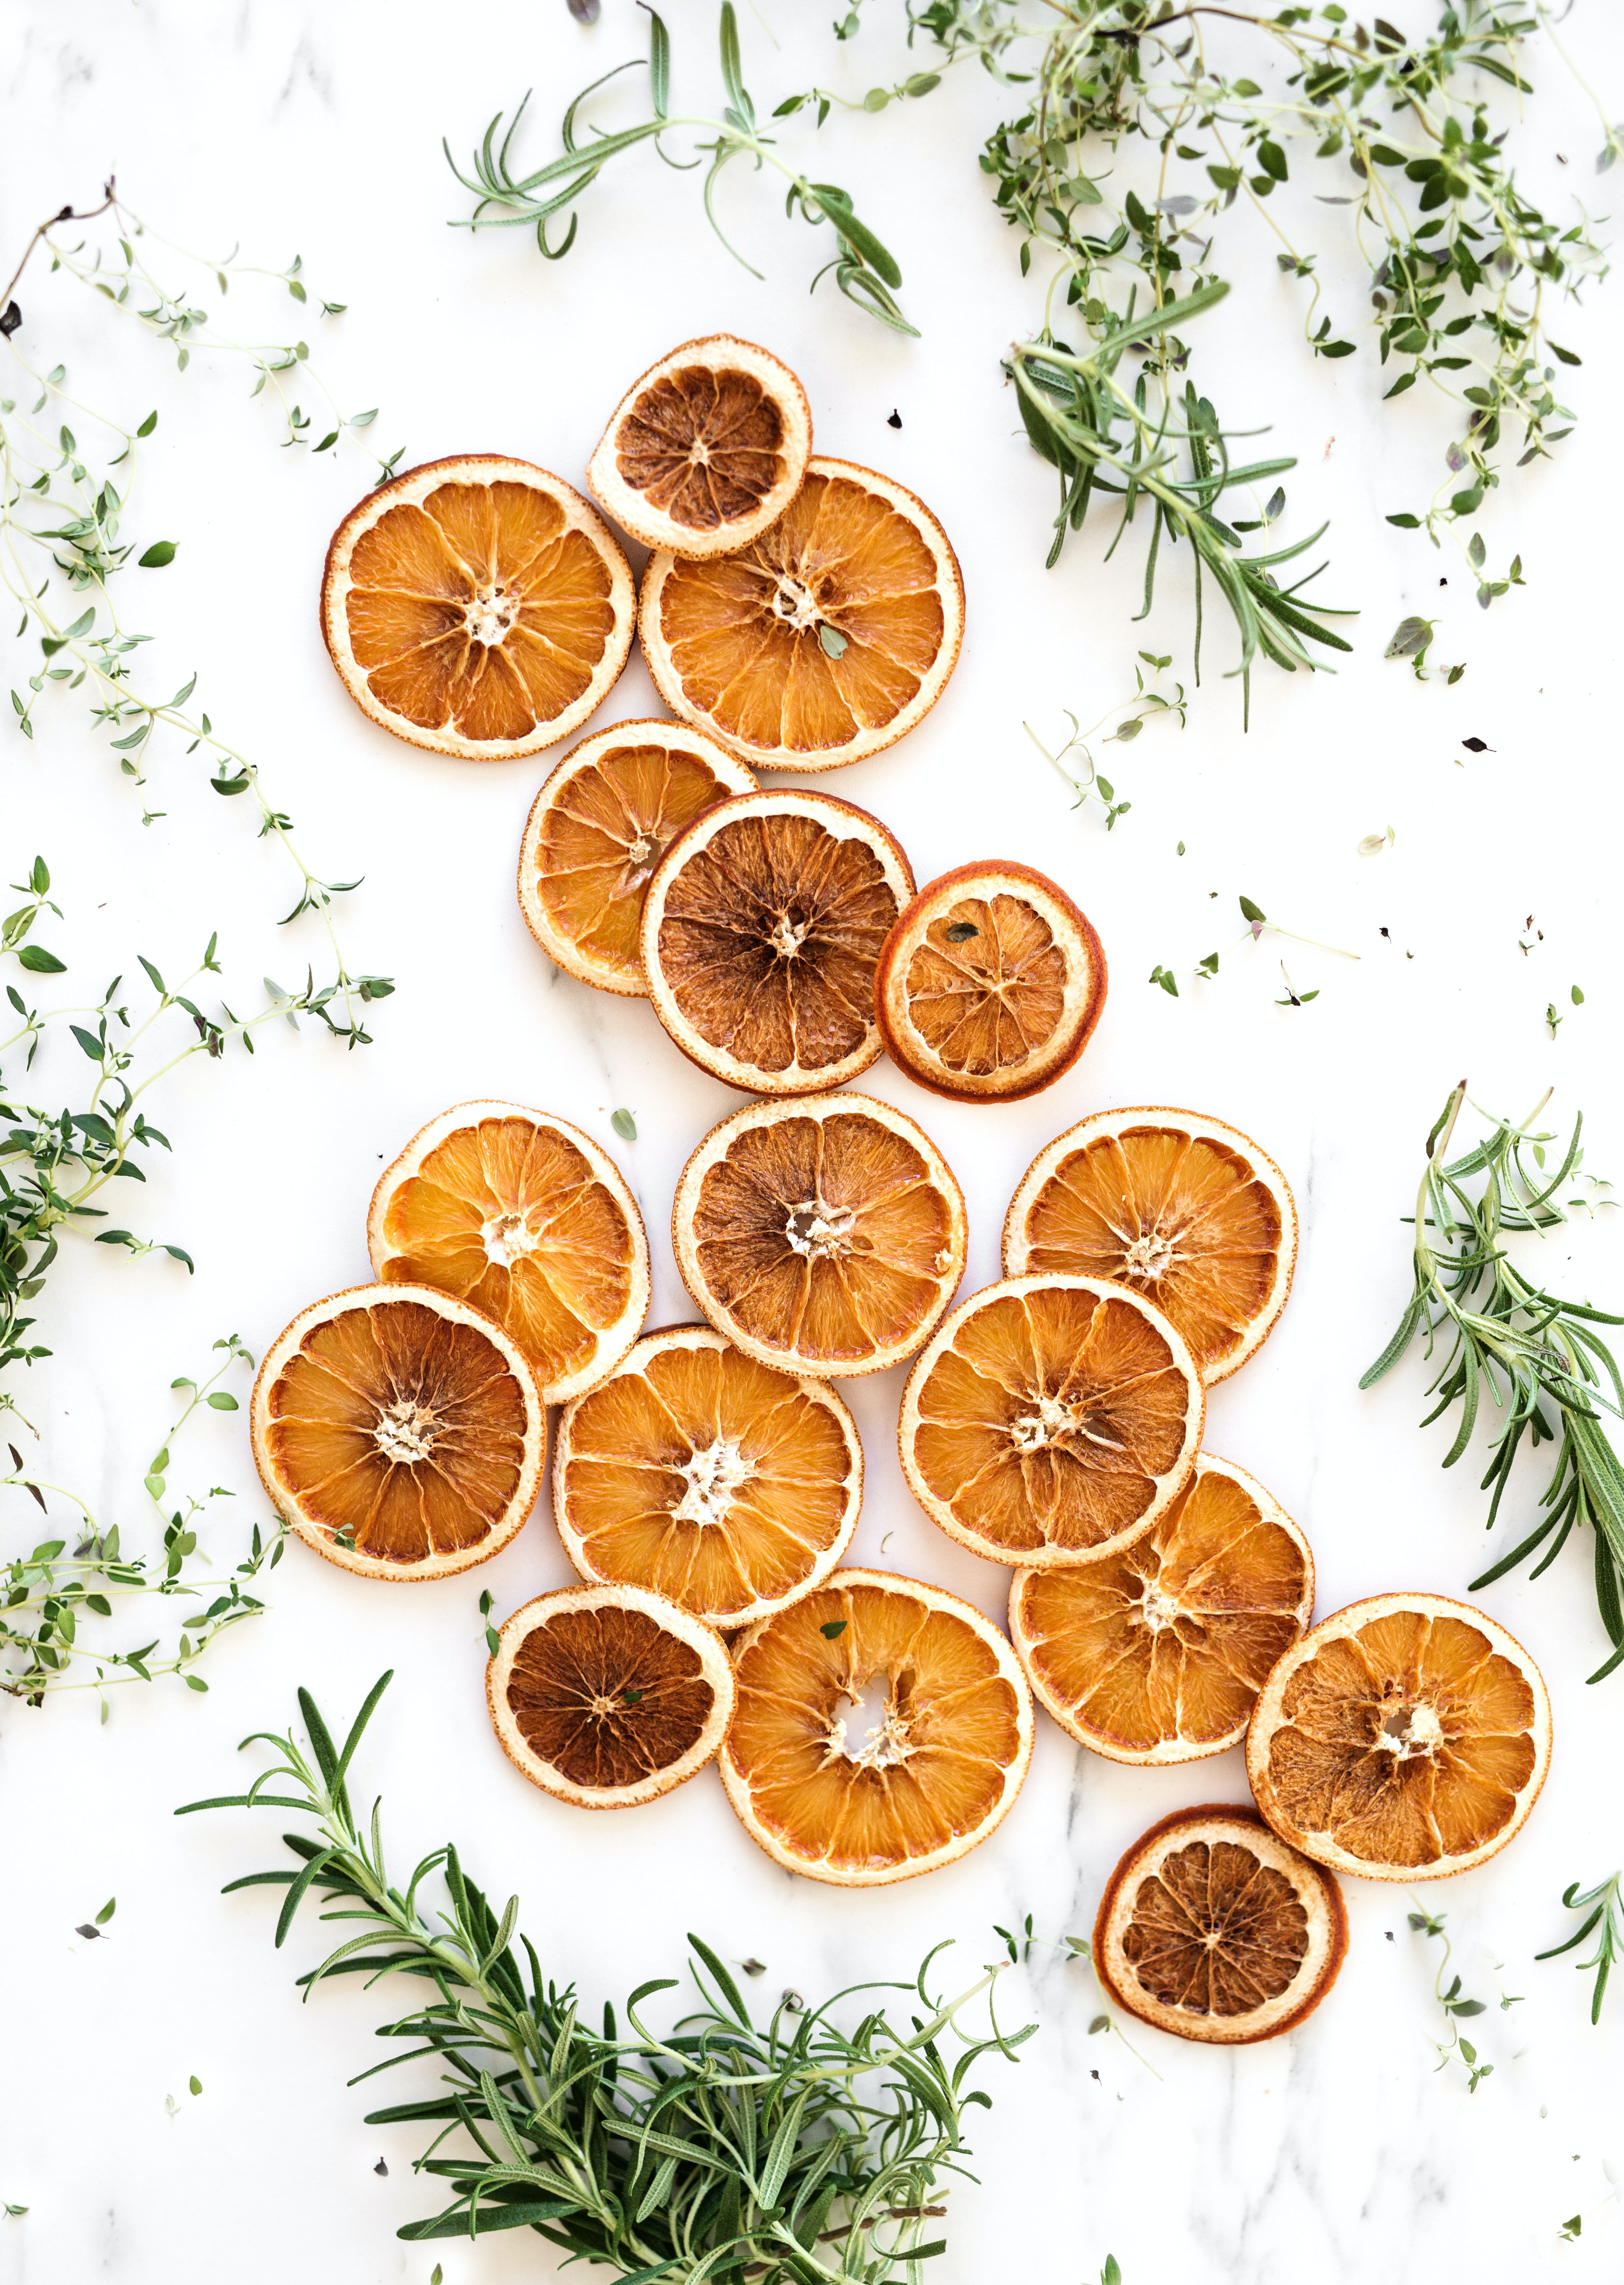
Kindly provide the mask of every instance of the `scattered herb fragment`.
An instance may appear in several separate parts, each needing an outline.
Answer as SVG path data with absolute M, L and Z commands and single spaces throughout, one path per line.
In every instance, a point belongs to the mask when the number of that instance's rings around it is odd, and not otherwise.
M 827 1639 L 835 1640 L 846 1629 L 849 1621 L 843 1619 L 825 1621 L 820 1625 L 820 1631 Z
M 1444 1951 L 1434 1979 L 1434 1996 L 1447 2022 L 1450 2035 L 1447 2042 L 1430 2040 L 1440 2058 L 1437 2069 L 1442 2071 L 1451 2061 L 1459 2061 L 1467 2074 L 1469 2093 L 1475 2093 L 1480 2083 L 1494 2072 L 1494 2064 L 1479 2061 L 1477 2047 L 1459 2030 L 1460 2021 L 1486 2013 L 1487 2002 L 1462 1995 L 1462 1979 L 1457 1974 L 1444 1986 L 1451 1953 L 1451 1943 L 1445 1932 L 1445 1917 L 1416 1909 L 1408 1914 L 1408 1926 L 1416 1933 L 1441 1942 Z
M 633 1142 L 639 1137 L 635 1118 L 629 1109 L 622 1107 L 613 1111 L 610 1121 L 612 1131 L 624 1141 Z

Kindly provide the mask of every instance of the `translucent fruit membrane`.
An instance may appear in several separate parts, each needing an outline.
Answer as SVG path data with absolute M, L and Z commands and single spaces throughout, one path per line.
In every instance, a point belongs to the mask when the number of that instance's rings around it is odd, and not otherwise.
M 515 1653 L 506 1687 L 507 1704 L 521 1735 L 534 1754 L 577 1786 L 595 1791 L 628 1786 L 675 1764 L 694 1748 L 711 1713 L 716 1696 L 695 1649 L 640 1610 L 606 1606 L 592 1609 L 561 1610 L 532 1628 Z
M 348 565 L 352 584 L 345 603 L 350 646 L 373 695 L 383 707 L 425 730 L 452 729 L 470 742 L 514 742 L 558 717 L 588 690 L 614 629 L 610 575 L 597 549 L 545 490 L 518 482 L 451 483 L 428 492 L 421 506 L 405 500 L 388 508 L 356 540 Z
M 529 1413 L 525 1393 L 490 1339 L 476 1326 L 452 1323 L 423 1303 L 403 1300 L 352 1308 L 312 1328 L 270 1390 L 268 1446 L 277 1472 L 316 1526 L 352 1537 L 357 1552 L 384 1563 L 413 1564 L 475 1546 L 504 1519 L 520 1485 Z

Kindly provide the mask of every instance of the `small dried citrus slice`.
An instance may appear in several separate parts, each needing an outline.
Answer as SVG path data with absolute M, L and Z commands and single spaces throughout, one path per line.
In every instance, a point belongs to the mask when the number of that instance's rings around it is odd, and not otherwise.
M 459 1300 L 424 1285 L 378 1284 L 342 1292 L 307 1307 L 271 1344 L 261 1365 L 250 1404 L 251 1442 L 262 1481 L 279 1512 L 303 1543 L 343 1568 L 381 1580 L 428 1580 L 464 1570 L 497 1554 L 518 1533 L 534 1505 L 545 1455 L 545 1415 L 530 1364 L 502 1328 Z
M 948 1316 L 915 1361 L 905 1388 L 898 1425 L 899 1453 L 909 1487 L 926 1512 L 959 1543 L 995 1561 L 1038 1568 L 1097 1562 L 1150 1531 L 1192 1477 L 1204 1417 L 1204 1394 L 1189 1351 L 1170 1322 L 1136 1294 L 1096 1279 L 1044 1276 L 1005 1280 L 975 1292 Z
M 939 1589 L 887 1572 L 849 1568 L 745 1634 L 734 1653 L 739 1702 L 718 1764 L 728 1797 L 753 1840 L 785 1868 L 843 1887 L 875 1886 L 932 1871 L 954 1861 L 989 1835 L 1011 1807 L 1030 1764 L 1033 1726 L 1031 1703 L 1019 1667 L 1003 1635 L 975 1608 Z
M 705 1316 L 741 1347 L 762 1362 L 816 1377 L 854 1376 L 884 1370 L 914 1353 L 951 1300 L 964 1269 L 967 1229 L 962 1194 L 941 1154 L 915 1122 L 887 1103 L 858 1093 L 750 1104 L 716 1127 L 689 1159 L 677 1185 L 672 1213 L 673 1245 L 682 1279 Z
M 632 573 L 618 544 L 588 502 L 553 475 L 523 460 L 470 454 L 433 462 L 406 472 L 366 496 L 341 522 L 329 547 L 322 587 L 322 626 L 330 654 L 348 692 L 369 718 L 408 742 L 446 755 L 495 761 L 533 752 L 567 737 L 594 711 L 621 672 L 629 649 L 635 608 Z
M 642 960 L 655 1010 L 676 1044 L 697 1064 L 734 1087 L 776 1095 L 817 1092 L 842 1083 L 869 1067 L 883 1052 L 875 1005 L 876 965 L 886 935 L 914 887 L 908 860 L 889 830 L 868 813 L 826 794 L 786 790 L 739 795 L 702 813 L 668 849 L 648 887 L 641 920 Z
M 914 1082 L 941 1095 L 975 1103 L 1015 1099 L 1040 1091 L 1071 1068 L 1089 1040 L 1105 1003 L 1105 957 L 1093 925 L 1057 885 L 1030 868 L 1011 862 L 985 861 L 961 867 L 925 886 L 898 917 L 883 949 L 876 985 L 877 1015 L 887 1053 Z
M 755 345 L 726 334 L 682 343 L 641 376 L 617 406 L 587 467 L 587 486 L 608 514 L 644 546 L 686 558 L 711 558 L 755 539 L 787 509 L 804 477 L 812 441 L 810 407 L 799 380 L 779 358 Z
M 717 1754 L 734 1708 L 734 1682 L 726 1647 L 712 1629 L 663 1597 L 635 1587 L 599 1585 L 562 1590 L 537 1597 L 505 1621 L 487 1671 L 487 1700 L 498 1739 L 516 1767 L 537 1786 L 579 1807 L 608 1809 L 651 1802 L 693 1776 Z
M 735 1628 L 782 1609 L 836 1568 L 855 1529 L 861 1502 L 863 1471 L 860 1441 L 848 1409 L 826 1384 L 763 1365 L 706 1325 L 664 1328 L 639 1340 L 607 1381 L 571 1402 L 559 1421 L 553 1459 L 553 1514 L 566 1551 L 584 1578 L 647 1587 L 718 1627 Z
M 1473 1606 L 1430 1593 L 1386 1594 L 1356 1602 L 1322 1621 L 1276 1662 L 1259 1696 L 1247 1731 L 1247 1771 L 1259 1807 L 1276 1832 L 1302 1852 L 1338 1870 L 1387 1881 L 1438 1878 L 1471 1869 L 1502 1850 L 1525 1824 L 1546 1778 L 1551 1749 L 1551 1710 L 1543 1679 L 1530 1655 L 1502 1626 Z
M 423 1128 L 379 1180 L 368 1216 L 368 1241 L 375 1272 L 382 1281 L 433 1284 L 501 1322 L 533 1367 L 545 1403 L 561 1403 L 605 1375 L 631 1347 L 647 1315 L 651 1287 L 647 1243 L 638 1205 L 613 1159 L 581 1130 L 549 1114 L 500 1102 L 477 1101 L 451 1107 Z
M 925 506 L 892 479 L 843 461 L 815 457 L 784 515 L 757 538 L 728 554 L 696 563 L 663 551 L 650 557 L 638 607 L 639 638 L 656 687 L 676 715 L 710 731 L 757 767 L 807 772 L 838 767 L 879 751 L 915 726 L 934 704 L 956 664 L 963 627 L 963 589 L 957 562 L 944 530 Z
M 1144 1765 L 1184 1762 L 1217 1754 L 1242 1739 L 1259 1692 L 1277 1658 L 1304 1634 L 1312 1613 L 1314 1588 L 1313 1558 L 1302 1532 L 1260 1484 L 1232 1463 L 1198 1453 L 1192 1479 L 1150 1529 L 1125 1549 L 1089 1564 L 1016 1572 L 1008 1605 L 1011 1638 L 1039 1702 L 1079 1741 L 1108 1759 Z
M 1152 1826 L 1126 1853 L 1111 1876 L 1096 1916 L 1091 1958 L 1101 1983 L 1123 2008 L 1149 2024 L 1183 2038 L 1219 2045 L 1252 2044 L 1291 2030 L 1314 2011 L 1335 1981 L 1348 1949 L 1346 1912 L 1338 1881 L 1283 1843 L 1251 1809 L 1216 1803 L 1178 1811 Z
M 524 830 L 518 872 L 518 901 L 531 934 L 557 964 L 581 981 L 625 996 L 647 995 L 639 938 L 639 921 L 649 879 L 668 845 L 701 812 L 726 797 L 752 791 L 756 781 L 748 768 L 702 733 L 663 720 L 622 721 L 581 742 L 556 766 L 537 796 Z
M 1280 1167 L 1251 1139 L 1221 1121 L 1185 1111 L 1155 1107 L 1098 1112 L 1056 1137 L 1032 1162 L 1014 1196 L 1004 1227 L 1003 1256 L 1006 1276 L 1050 1271 L 1103 1277 L 1133 1287 L 1155 1303 L 1179 1327 L 1209 1386 L 1229 1376 L 1251 1356 L 1274 1328 L 1290 1293 L 1297 1252 L 1298 1220 L 1292 1193 Z

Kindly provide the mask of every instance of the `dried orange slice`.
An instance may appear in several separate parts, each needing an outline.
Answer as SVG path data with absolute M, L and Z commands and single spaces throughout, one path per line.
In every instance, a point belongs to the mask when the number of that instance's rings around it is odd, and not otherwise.
M 1091 1961 L 1102 1985 L 1124 2009 L 1149 2024 L 1183 2038 L 1219 2045 L 1252 2044 L 1291 2030 L 1314 2011 L 1335 1981 L 1347 1951 L 1347 1915 L 1337 1881 L 1282 1842 L 1251 1809 L 1215 1804 L 1177 1811 L 1151 1827 L 1126 1853 L 1111 1876 L 1096 1916 Z
M 629 649 L 635 606 L 632 573 L 619 546 L 589 503 L 556 476 L 523 460 L 467 454 L 411 469 L 369 494 L 341 522 L 328 549 L 322 591 L 322 627 L 333 661 L 349 695 L 370 719 L 409 742 L 448 756 L 498 760 L 533 752 L 567 737 L 594 711 L 621 672 Z
M 1143 1293 L 1172 1320 L 1189 1344 L 1208 1386 L 1229 1376 L 1251 1357 L 1272 1331 L 1289 1297 L 1297 1253 L 1298 1220 L 1292 1193 L 1281 1169 L 1253 1141 L 1222 1121 L 1187 1111 L 1157 1107 L 1101 1111 L 1064 1132 L 1038 1155 L 1016 1191 L 1004 1227 L 1003 1258 L 1006 1276 L 1055 1272 L 1106 1277 Z
M 530 1360 L 545 1403 L 561 1403 L 604 1376 L 631 1347 L 647 1315 L 651 1287 L 647 1242 L 637 1205 L 613 1159 L 581 1130 L 548 1114 L 505 1103 L 480 1101 L 453 1106 L 423 1128 L 379 1180 L 368 1214 L 368 1241 L 374 1269 L 381 1281 L 430 1284 L 468 1302 L 501 1323 Z
M 862 1448 L 848 1409 L 827 1384 L 768 1368 L 708 1327 L 683 1324 L 640 1339 L 609 1378 L 568 1406 L 558 1425 L 553 1472 L 554 1520 L 571 1561 L 585 1578 L 647 1587 L 717 1626 L 734 1628 L 782 1609 L 836 1568 L 855 1529 L 862 1497 Z
M 1312 1555 L 1302 1532 L 1266 1490 L 1235 1464 L 1198 1453 L 1193 1477 L 1150 1530 L 1121 1551 L 1089 1564 L 1016 1573 L 1009 1604 L 1010 1635 L 1038 1701 L 1079 1742 L 1109 1759 L 1145 1765 L 1183 1762 L 1217 1754 L 1242 1739 L 1255 1700 L 1275 1661 L 1306 1630 L 1315 1590 Z
M 1046 1276 L 1005 1280 L 974 1293 L 948 1316 L 915 1361 L 904 1392 L 898 1426 L 899 1452 L 909 1487 L 926 1512 L 959 1543 L 995 1561 L 1039 1568 L 1099 1561 L 1149 1532 L 1190 1480 L 1204 1419 L 1204 1394 L 1189 1351 L 1170 1322 L 1136 1294 L 1098 1280 Z
M 644 574 L 639 609 L 639 637 L 656 688 L 675 714 L 710 732 L 757 766 L 807 772 L 842 766 L 883 750 L 916 726 L 934 704 L 957 662 L 963 626 L 963 589 L 957 562 L 944 530 L 924 505 L 890 478 L 843 461 L 814 457 L 795 498 L 778 522 L 734 553 L 696 563 L 663 551 L 651 557 Z
M 616 408 L 587 467 L 587 485 L 607 513 L 643 545 L 688 558 L 711 558 L 755 539 L 786 510 L 804 477 L 812 441 L 810 407 L 799 380 L 779 358 L 755 345 L 726 334 L 682 343 L 641 376 Z
M 307 1545 L 343 1568 L 380 1580 L 426 1580 L 462 1571 L 497 1554 L 520 1530 L 534 1505 L 545 1454 L 545 1415 L 530 1364 L 502 1328 L 459 1300 L 424 1285 L 381 1284 L 344 1291 L 307 1307 L 272 1343 L 262 1362 L 250 1403 L 251 1442 L 261 1479 L 279 1515 Z
M 849 1568 L 745 1634 L 735 1653 L 738 1705 L 718 1764 L 728 1797 L 751 1837 L 781 1866 L 838 1886 L 867 1888 L 922 1873 L 955 1861 L 991 1833 L 1010 1809 L 1030 1763 L 1033 1726 L 1030 1696 L 1008 1641 L 977 1610 L 939 1589 L 887 1572 Z
M 703 734 L 663 719 L 619 722 L 573 747 L 545 780 L 530 813 L 522 844 L 518 877 L 519 905 L 533 937 L 559 966 L 584 983 L 625 996 L 647 995 L 639 938 L 639 920 L 649 880 L 671 841 L 703 810 L 724 797 L 753 790 L 756 781 L 748 768 Z
M 788 790 L 740 795 L 701 814 L 669 848 L 648 886 L 641 920 L 642 960 L 655 1010 L 671 1038 L 689 1058 L 731 1086 L 774 1095 L 823 1091 L 867 1070 L 883 1052 L 875 1005 L 876 965 L 886 935 L 914 887 L 908 860 L 889 830 L 868 813 L 826 794 Z
M 537 1597 L 505 1621 L 487 1671 L 487 1701 L 498 1737 L 514 1765 L 537 1786 L 574 1805 L 598 1810 L 638 1805 L 657 1799 L 690 1778 L 717 1754 L 734 1708 L 734 1682 L 725 1644 L 713 1630 L 659 1595 L 622 1584 L 568 1589 Z
M 1545 1779 L 1551 1750 L 1551 1716 L 1544 1681 L 1532 1658 L 1506 1629 L 1477 1607 L 1434 1594 L 1387 1594 L 1358 1601 L 1322 1621 L 1277 1661 L 1259 1696 L 1247 1731 L 1247 1771 L 1259 1807 L 1276 1832 L 1302 1852 L 1339 1871 L 1389 1881 L 1438 1878 L 1471 1869 L 1502 1850 L 1526 1822 Z
M 939 1094 L 974 1103 L 1015 1099 L 1038 1092 L 1070 1069 L 1087 1045 L 1104 1005 L 1107 964 L 1093 925 L 1057 885 L 1032 869 L 1013 862 L 985 861 L 959 868 L 928 884 L 898 918 L 882 953 L 876 985 L 877 1017 L 886 1051 L 915 1083 Z
M 680 1275 L 704 1315 L 752 1357 L 813 1377 L 854 1376 L 884 1370 L 914 1354 L 946 1307 L 962 1275 L 968 1245 L 963 1197 L 945 1161 L 916 1122 L 888 1104 L 859 1093 L 749 1104 L 718 1125 L 691 1156 L 677 1185 L 672 1213 L 673 1245 Z

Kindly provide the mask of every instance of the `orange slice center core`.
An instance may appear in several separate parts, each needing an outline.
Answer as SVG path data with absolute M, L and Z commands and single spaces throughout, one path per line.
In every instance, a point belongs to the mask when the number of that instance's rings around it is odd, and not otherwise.
M 379 1412 L 373 1433 L 379 1449 L 390 1462 L 411 1466 L 428 1459 L 441 1432 L 441 1424 L 432 1409 L 410 1397 L 404 1396 Z
M 910 1739 L 905 1692 L 894 1675 L 875 1676 L 860 1686 L 854 1679 L 844 1693 L 851 1709 L 850 1715 L 831 1719 L 823 1765 L 843 1759 L 859 1770 L 884 1771 L 905 1763 L 917 1749 Z
M 757 1472 L 734 1442 L 720 1436 L 705 1448 L 694 1449 L 688 1460 L 674 1469 L 684 1483 L 682 1496 L 670 1511 L 674 1520 L 718 1527 L 726 1523 L 736 1496 Z

